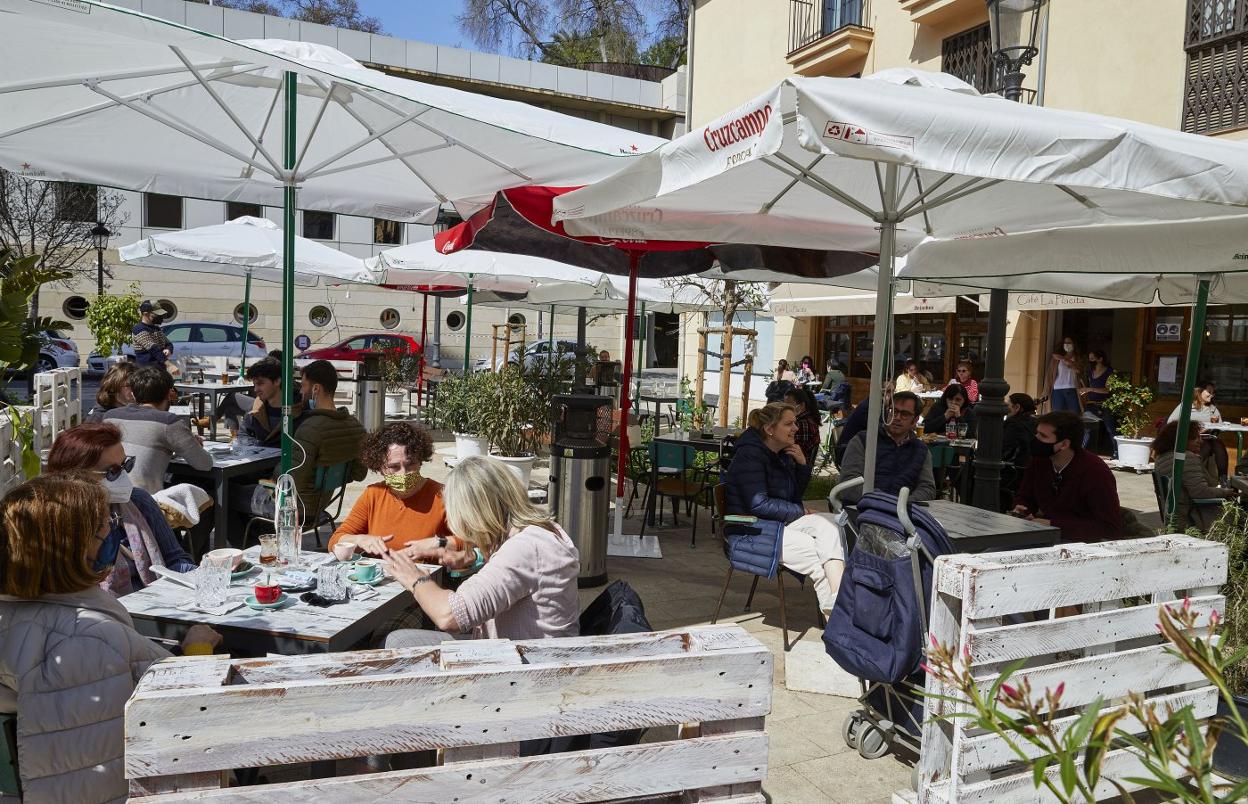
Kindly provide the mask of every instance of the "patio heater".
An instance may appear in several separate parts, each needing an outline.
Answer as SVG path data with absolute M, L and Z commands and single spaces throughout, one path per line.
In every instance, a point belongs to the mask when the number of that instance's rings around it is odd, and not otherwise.
M 97 254 L 97 296 L 104 296 L 104 268 L 103 253 L 108 247 L 112 232 L 99 221 L 90 231 L 92 242 Z
M 1006 328 L 1009 291 L 1005 289 L 991 289 L 990 300 L 985 376 L 979 383 L 980 399 L 977 405 L 978 426 L 973 504 L 980 509 L 999 511 L 1001 507 L 1001 482 L 1004 418 L 1008 411 L 1006 397 L 1010 389 L 1004 378 Z M 999 78 L 1001 94 L 1007 99 L 1018 102 L 1022 99 L 1023 68 L 1031 64 L 1039 52 L 1036 43 L 1042 20 L 1047 11 L 1047 0 L 986 0 L 989 18 L 994 77 Z
M 606 562 L 611 490 L 611 443 L 613 398 L 591 395 L 558 395 L 553 397 L 551 414 L 554 428 L 550 453 L 550 473 L 548 496 L 551 515 L 566 531 L 577 547 L 580 557 L 579 588 L 601 586 L 607 582 Z

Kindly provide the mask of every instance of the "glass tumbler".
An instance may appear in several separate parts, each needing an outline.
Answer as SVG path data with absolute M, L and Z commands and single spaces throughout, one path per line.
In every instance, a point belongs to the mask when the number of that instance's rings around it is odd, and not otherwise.
M 346 599 L 348 595 L 348 588 L 341 564 L 332 563 L 318 567 L 317 572 L 317 592 L 319 596 L 327 600 L 341 601 Z
M 195 603 L 197 607 L 210 609 L 221 606 L 225 603 L 230 576 L 230 570 L 228 564 L 220 564 L 205 562 L 195 572 Z
M 279 558 L 279 544 L 277 535 L 273 533 L 260 534 L 259 540 L 260 544 L 259 561 L 261 565 L 273 565 L 277 563 Z
M 959 423 L 957 426 L 958 435 L 959 439 L 965 439 L 968 434 L 968 423 Z

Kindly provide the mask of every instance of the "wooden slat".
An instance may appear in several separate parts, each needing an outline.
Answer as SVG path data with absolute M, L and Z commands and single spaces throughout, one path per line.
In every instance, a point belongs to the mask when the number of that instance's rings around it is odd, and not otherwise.
M 941 700 L 929 699 L 926 703 L 927 710 L 922 728 L 919 768 L 920 772 L 919 798 L 923 802 L 925 790 L 928 784 L 947 777 L 953 756 L 953 747 L 956 731 L 961 725 L 957 718 L 951 720 L 940 717 L 954 712 L 955 704 Z M 962 622 L 961 597 L 940 592 L 934 592 L 932 598 L 932 610 L 929 628 L 930 635 L 942 644 L 957 646 Z M 950 696 L 954 692 L 929 673 L 926 677 L 925 689 L 929 696 Z
M 959 772 L 965 774 L 983 770 L 993 770 L 1008 766 L 1018 761 L 1017 755 L 1002 739 L 993 734 L 983 734 L 964 740 L 959 758 Z M 1195 718 L 1202 719 L 1212 717 L 1217 711 L 1218 693 L 1215 687 L 1209 686 L 1205 688 L 1149 698 L 1148 702 L 1157 706 L 1159 715 L 1165 718 L 1165 713 L 1175 711 L 1192 704 Z M 1145 730 L 1142 723 L 1129 715 L 1117 723 L 1116 729 L 1138 735 Z M 1054 729 L 1060 736 L 1080 718 L 1077 714 L 1054 720 Z M 1039 756 L 1044 752 L 1019 738 L 1015 742 L 1031 757 Z M 1106 713 L 1122 707 L 1105 707 L 1101 712 Z
M 756 642 L 754 649 L 551 665 L 525 665 L 477 670 L 385 675 L 338 679 L 137 693 L 129 705 L 126 725 L 127 775 L 147 777 L 169 773 L 271 765 L 544 738 L 556 734 L 576 734 L 765 715 L 770 711 L 772 654 Z M 189 722 L 185 713 L 197 712 Z
M 378 650 L 331 654 L 310 654 L 300 657 L 301 661 L 295 662 L 284 656 L 258 660 L 237 662 L 234 666 L 237 682 L 254 685 L 273 683 L 287 683 L 298 680 L 312 680 L 374 675 L 384 675 L 408 672 L 429 672 L 439 667 L 441 649 L 431 648 L 417 651 L 411 649 L 393 650 Z
M 192 656 L 164 659 L 150 666 L 148 670 L 141 678 L 136 688 L 136 692 L 150 692 L 181 689 L 189 687 L 214 687 L 223 686 L 229 683 L 232 667 L 229 655 L 209 655 L 207 656 Z
M 132 779 L 128 781 L 129 795 L 132 799 L 180 792 L 220 789 L 229 787 L 225 771 L 167 776 L 143 779 Z
M 382 799 L 388 802 L 456 802 L 460 804 L 524 804 L 589 802 L 658 794 L 708 786 L 719 782 L 740 783 L 763 780 L 767 767 L 767 737 L 759 731 L 733 735 L 514 759 L 488 760 L 439 768 L 426 768 L 375 774 L 157 796 L 144 800 L 153 804 L 199 801 L 229 801 L 244 804 L 276 804 L 332 801 L 336 804 L 371 804 Z
M 1173 536 L 1138 542 L 1151 542 L 1138 551 L 1121 551 L 1114 555 L 1080 556 L 1033 563 L 1022 567 L 1005 565 L 979 568 L 971 571 L 969 596 L 963 601 L 973 619 L 1026 612 L 1148 594 L 1160 589 L 1188 589 L 1226 582 L 1226 549 L 1217 543 L 1194 538 Z M 1112 545 L 1128 545 L 1132 542 L 1119 542 Z
M 761 781 L 750 781 L 731 784 L 723 784 L 689 791 L 689 796 L 699 802 L 721 802 L 736 801 L 749 796 L 762 796 Z M 747 733 L 759 733 L 764 731 L 764 717 L 753 717 L 720 721 L 707 721 L 700 724 L 700 737 L 726 736 Z
M 959 788 L 955 800 L 957 804 L 1031 804 L 1053 802 L 1058 800 L 1044 788 L 1036 790 L 1031 771 L 1021 773 Z M 1129 791 L 1138 790 L 1140 786 L 1123 781 L 1127 777 L 1148 775 L 1137 755 L 1125 749 L 1108 752 L 1105 758 L 1101 777 L 1115 779 Z M 1117 796 L 1117 789 L 1103 780 L 1095 790 L 1098 800 Z M 1060 767 L 1055 765 L 1046 769 L 1046 776 L 1055 780 L 1060 776 Z
M 452 669 L 461 670 L 509 667 L 524 664 L 517 646 L 508 639 L 468 640 L 442 644 L 440 666 L 443 670 Z M 442 754 L 443 764 L 448 765 L 478 760 L 517 757 L 519 753 L 519 741 L 499 742 L 495 739 L 481 739 L 484 744 L 445 748 Z
M 999 662 L 1097 646 L 1111 642 L 1157 635 L 1158 605 L 1153 602 L 1142 606 L 998 627 L 984 630 L 971 630 L 966 636 L 974 664 Z M 1225 597 L 1217 595 L 1191 600 L 1192 607 L 1199 615 L 1198 627 L 1206 626 L 1211 612 L 1225 612 Z

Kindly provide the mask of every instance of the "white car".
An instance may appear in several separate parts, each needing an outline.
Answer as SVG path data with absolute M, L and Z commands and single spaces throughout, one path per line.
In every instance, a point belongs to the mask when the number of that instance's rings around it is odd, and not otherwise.
M 550 354 L 550 342 L 546 340 L 531 343 L 524 352 L 525 368 L 533 368 L 548 359 Z M 556 342 L 556 354 L 561 358 L 574 356 L 577 346 L 576 341 L 560 340 Z M 485 371 L 501 368 L 504 361 L 503 356 L 499 355 L 495 360 L 496 365 L 491 369 L 489 357 L 478 358 L 474 365 L 474 371 Z M 513 350 L 507 362 L 515 364 L 520 363 L 518 350 Z
M 173 359 L 208 357 L 240 357 L 243 327 L 233 324 L 224 324 L 212 322 L 180 321 L 161 326 L 173 347 Z M 106 358 L 94 352 L 87 359 L 88 373 L 102 374 L 113 364 L 125 358 L 134 358 L 134 349 L 127 344 L 121 351 L 125 357 L 114 355 Z M 253 330 L 248 332 L 247 360 L 251 361 L 265 357 L 268 353 L 263 339 Z
M 56 330 L 47 330 L 40 334 L 43 341 L 41 346 L 37 366 L 38 372 L 44 372 L 59 368 L 67 368 L 78 367 L 80 363 L 80 354 L 77 344 L 67 335 Z

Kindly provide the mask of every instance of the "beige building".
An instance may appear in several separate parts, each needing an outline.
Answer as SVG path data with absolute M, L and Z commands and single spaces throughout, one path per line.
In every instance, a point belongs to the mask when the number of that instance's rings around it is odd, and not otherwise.
M 1248 3 L 1216 0 L 1049 0 L 1049 19 L 1039 35 L 1040 54 L 1027 72 L 1023 102 L 1110 115 L 1211 136 L 1242 137 L 1248 129 L 1248 96 L 1242 86 L 1248 70 Z M 986 92 L 995 89 L 985 0 L 696 0 L 690 27 L 692 37 L 689 98 L 691 126 L 702 125 L 790 75 L 856 77 L 897 66 L 952 73 Z M 1012 293 L 1006 376 L 1014 390 L 1040 393 L 1051 349 L 1068 333 L 1087 349 L 1104 349 L 1113 365 L 1160 390 L 1159 407 L 1174 406 L 1179 388 L 1168 376 L 1183 377 L 1183 342 L 1170 339 L 1175 319 L 1187 322 L 1184 308 L 1107 308 L 1088 299 Z M 897 355 L 914 355 L 935 378 L 948 379 L 957 360 L 970 359 L 981 377 L 987 298 L 958 300 L 955 313 L 897 315 Z M 862 398 L 869 370 L 856 356 L 870 353 L 871 315 L 776 316 L 773 357 L 837 359 L 860 384 L 854 398 Z M 1212 307 L 1200 373 L 1217 381 L 1223 410 L 1248 399 L 1248 306 Z M 690 365 L 697 346 L 685 339 L 685 365 Z

